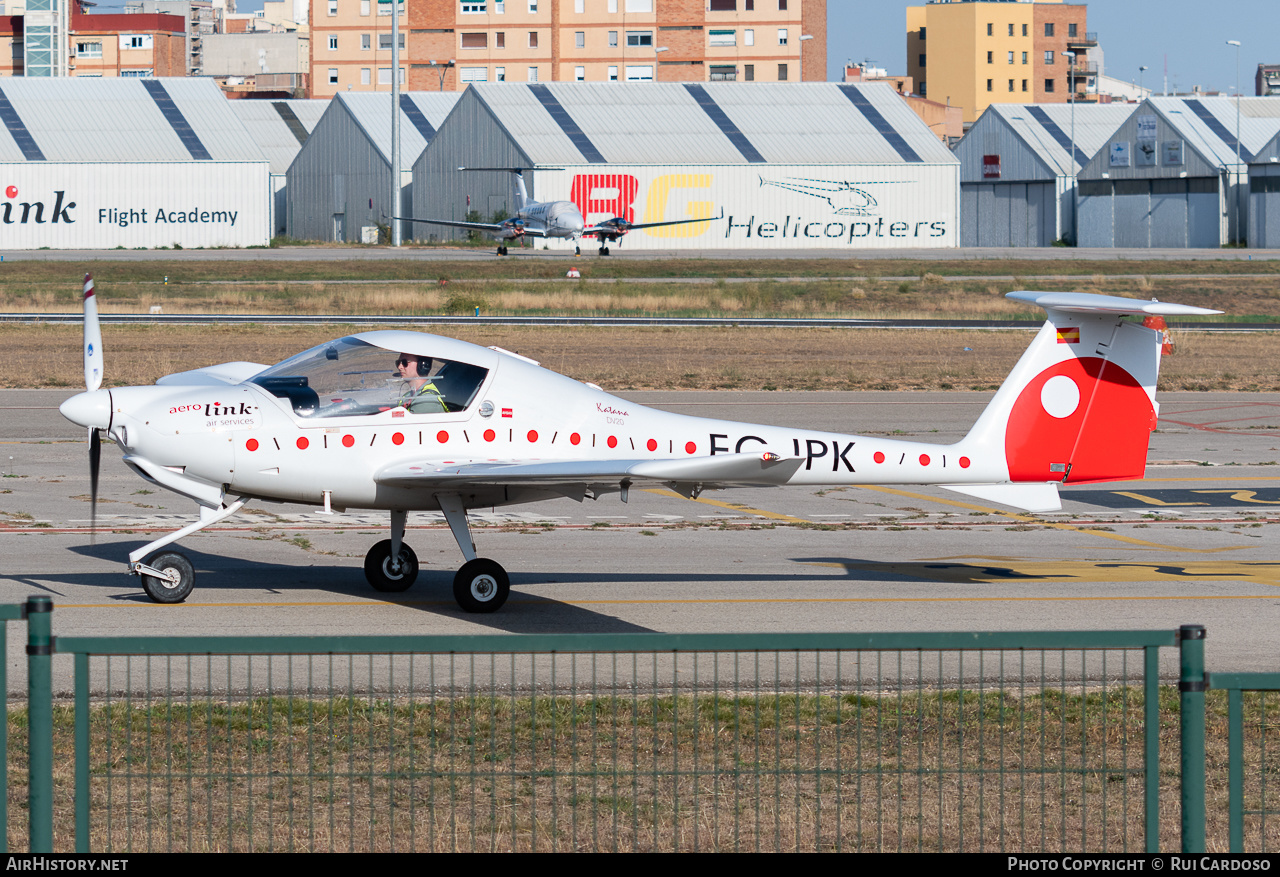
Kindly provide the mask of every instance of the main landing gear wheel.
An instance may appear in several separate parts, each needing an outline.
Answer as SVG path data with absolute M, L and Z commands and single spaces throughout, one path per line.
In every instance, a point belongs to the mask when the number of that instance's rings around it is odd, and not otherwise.
M 610 255 L 610 250 L 608 246 L 603 246 L 599 248 L 598 254 L 601 256 L 606 256 Z
M 375 590 L 382 592 L 397 593 L 405 591 L 414 584 L 419 570 L 419 564 L 415 552 L 406 544 L 401 544 L 398 569 L 392 565 L 391 540 L 387 539 L 375 544 L 366 555 L 364 569 L 367 580 Z
M 504 256 L 508 255 L 508 248 L 505 246 L 499 246 L 497 249 L 497 255 Z
M 485 558 L 478 558 L 465 563 L 455 576 L 454 585 L 454 595 L 458 604 L 466 613 L 492 613 L 499 609 L 507 600 L 510 588 L 508 575 L 500 564 Z
M 145 565 L 177 577 L 175 582 L 142 573 L 141 575 L 143 589 L 152 600 L 165 604 L 171 604 L 183 602 L 193 589 L 194 583 L 194 569 L 189 559 L 183 554 L 176 552 L 164 552 L 152 556 L 144 561 Z
M 580 246 L 575 245 L 575 256 L 581 256 L 581 250 Z

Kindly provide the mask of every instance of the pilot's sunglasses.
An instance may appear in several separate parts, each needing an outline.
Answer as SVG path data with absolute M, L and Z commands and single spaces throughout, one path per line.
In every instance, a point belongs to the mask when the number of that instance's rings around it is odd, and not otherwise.
M 416 363 L 416 360 L 398 359 L 395 364 L 398 366 L 403 366 L 408 365 L 412 363 Z

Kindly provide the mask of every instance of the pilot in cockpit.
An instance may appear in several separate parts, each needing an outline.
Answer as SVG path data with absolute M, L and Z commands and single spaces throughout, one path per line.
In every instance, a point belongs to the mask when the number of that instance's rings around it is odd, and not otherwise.
M 439 413 L 447 410 L 441 393 L 429 377 L 433 363 L 431 358 L 402 352 L 396 361 L 396 372 L 403 382 L 399 395 L 399 404 L 413 413 Z

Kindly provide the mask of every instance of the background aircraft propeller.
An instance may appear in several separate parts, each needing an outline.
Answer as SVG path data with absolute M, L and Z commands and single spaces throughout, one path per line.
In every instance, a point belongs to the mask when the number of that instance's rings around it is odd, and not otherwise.
M 83 322 L 84 344 L 84 368 L 86 391 L 92 392 L 100 388 L 102 381 L 103 356 L 98 312 L 91 275 L 85 274 L 83 297 L 84 318 Z M 91 508 L 91 544 L 96 540 L 96 513 L 101 453 L 100 436 L 101 430 L 97 427 L 88 427 L 88 440 Z

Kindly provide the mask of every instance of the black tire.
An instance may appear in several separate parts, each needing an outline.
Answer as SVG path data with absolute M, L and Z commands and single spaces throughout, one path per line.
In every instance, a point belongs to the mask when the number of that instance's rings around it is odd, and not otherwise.
M 176 584 L 145 574 L 141 575 L 143 589 L 152 600 L 164 604 L 174 604 L 182 602 L 189 596 L 194 586 L 194 571 L 192 563 L 185 555 L 177 552 L 164 552 L 152 556 L 143 561 L 146 565 L 165 572 L 177 572 L 179 579 Z
M 391 540 L 387 539 L 375 544 L 366 555 L 364 569 L 367 580 L 375 590 L 381 592 L 398 593 L 408 590 L 415 582 L 419 569 L 419 563 L 415 553 L 406 543 L 401 543 L 400 554 L 401 568 L 399 572 L 393 572 L 391 568 Z
M 510 587 L 509 578 L 503 567 L 494 561 L 484 558 L 479 558 L 465 563 L 455 576 L 454 585 L 454 596 L 459 606 L 467 613 L 491 613 L 497 611 L 508 599 Z

